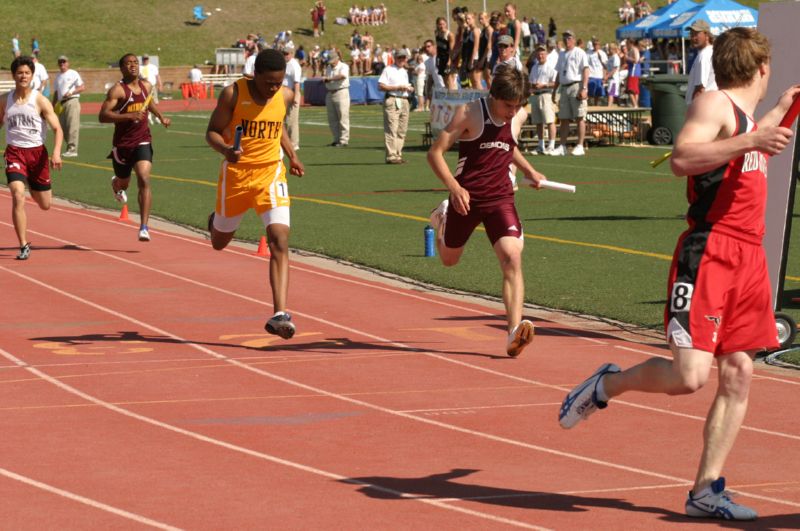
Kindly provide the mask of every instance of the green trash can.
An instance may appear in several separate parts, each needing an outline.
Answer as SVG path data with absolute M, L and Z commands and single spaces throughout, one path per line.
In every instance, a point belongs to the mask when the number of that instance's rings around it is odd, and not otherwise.
M 647 78 L 645 81 L 652 94 L 652 104 L 651 111 L 652 125 L 647 135 L 647 140 L 653 145 L 665 145 L 673 143 L 684 123 L 687 109 L 685 98 L 688 82 L 688 75 L 657 75 Z

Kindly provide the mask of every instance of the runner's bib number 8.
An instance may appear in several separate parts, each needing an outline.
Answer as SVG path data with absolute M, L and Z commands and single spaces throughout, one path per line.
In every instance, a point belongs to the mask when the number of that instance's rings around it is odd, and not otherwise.
M 670 307 L 672 312 L 684 312 L 689 311 L 691 304 L 691 300 L 693 292 L 693 284 L 685 283 L 675 283 L 673 286 L 671 296 L 671 303 Z

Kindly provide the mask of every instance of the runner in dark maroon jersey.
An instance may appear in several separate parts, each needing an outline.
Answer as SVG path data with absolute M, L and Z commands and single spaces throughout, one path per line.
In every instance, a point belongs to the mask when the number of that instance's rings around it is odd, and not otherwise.
M 428 161 L 434 172 L 451 193 L 431 214 L 431 223 L 438 232 L 437 246 L 442 263 L 448 267 L 458 263 L 468 239 L 479 224 L 483 224 L 500 263 L 503 275 L 503 299 L 506 308 L 509 334 L 506 349 L 508 355 L 516 358 L 533 339 L 534 327 L 530 321 L 522 319 L 524 296 L 524 283 L 522 269 L 523 230 L 514 203 L 514 190 L 509 175 L 511 163 L 515 164 L 525 175 L 532 187 L 539 188 L 539 181 L 546 179 L 527 162 L 517 147 L 517 135 L 528 114 L 521 107 L 526 103 L 527 89 L 527 78 L 514 68 L 502 68 L 497 72 L 492 84 L 489 97 L 458 107 L 451 122 L 439 135 L 428 153 Z M 454 177 L 443 156 L 458 139 L 460 156 Z
M 108 157 L 112 160 L 115 174 L 112 178 L 112 188 L 116 199 L 123 203 L 127 201 L 126 191 L 132 171 L 136 172 L 138 187 L 138 200 L 140 211 L 139 241 L 150 241 L 148 223 L 152 197 L 150 185 L 150 175 L 153 153 L 150 130 L 148 124 L 148 113 L 152 112 L 166 128 L 171 124 L 170 119 L 163 116 L 151 98 L 146 107 L 145 103 L 153 88 L 149 82 L 139 79 L 139 60 L 134 54 L 126 54 L 120 59 L 119 64 L 123 79 L 109 90 L 99 113 L 99 121 L 103 123 L 114 123 L 113 148 Z
M 765 254 L 762 245 L 767 194 L 767 159 L 787 147 L 793 132 L 778 124 L 800 91 L 798 84 L 783 93 L 776 106 L 757 123 L 751 116 L 766 92 L 770 75 L 770 45 L 766 38 L 753 29 L 735 28 L 723 33 L 715 42 L 712 61 L 719 91 L 704 92 L 693 101 L 674 148 L 671 165 L 675 175 L 690 175 L 687 188 L 689 228 L 679 238 L 670 274 L 664 327 L 674 358 L 655 357 L 624 371 L 608 362 L 564 398 L 558 419 L 563 428 L 570 428 L 627 390 L 674 395 L 694 393 L 708 382 L 714 360 L 718 366 L 718 388 L 703 430 L 704 445 L 695 481 L 684 506 L 687 516 L 747 521 L 757 519 L 757 512 L 730 499 L 721 472 L 746 414 L 755 353 L 778 346 Z

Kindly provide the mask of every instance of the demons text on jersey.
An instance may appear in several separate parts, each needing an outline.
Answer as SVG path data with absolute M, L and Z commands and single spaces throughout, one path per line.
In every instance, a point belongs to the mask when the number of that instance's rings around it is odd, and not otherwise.
M 509 151 L 511 146 L 507 143 L 499 141 L 494 141 L 492 142 L 485 142 L 480 144 L 479 149 L 483 150 L 486 149 L 491 149 L 496 148 L 501 149 L 505 151 Z

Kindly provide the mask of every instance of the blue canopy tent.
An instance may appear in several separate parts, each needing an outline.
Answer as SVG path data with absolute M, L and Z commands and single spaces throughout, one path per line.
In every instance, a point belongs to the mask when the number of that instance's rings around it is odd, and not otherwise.
M 630 24 L 617 28 L 616 33 L 617 40 L 628 39 L 640 39 L 649 37 L 648 30 L 652 27 L 669 20 L 670 21 L 679 15 L 679 14 L 694 8 L 698 8 L 699 4 L 691 0 L 678 0 L 678 1 L 660 8 L 649 15 Z
M 697 20 L 705 20 L 710 25 L 712 35 L 717 35 L 733 27 L 757 27 L 758 17 L 758 11 L 731 0 L 707 0 L 706 2 L 692 9 L 683 12 L 671 19 L 660 22 L 650 27 L 648 31 L 648 36 L 653 39 L 662 38 L 680 38 L 684 60 L 684 72 L 685 70 L 685 39 L 690 36 L 689 27 Z
M 674 18 L 660 22 L 650 27 L 648 32 L 650 38 L 689 38 L 689 27 L 697 20 L 705 20 L 710 25 L 712 35 L 717 35 L 733 27 L 757 27 L 758 17 L 758 11 L 731 0 L 707 0 L 706 2 L 680 14 Z

